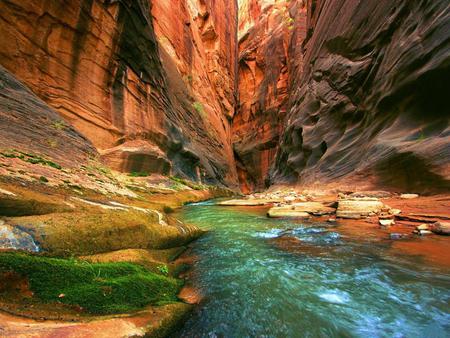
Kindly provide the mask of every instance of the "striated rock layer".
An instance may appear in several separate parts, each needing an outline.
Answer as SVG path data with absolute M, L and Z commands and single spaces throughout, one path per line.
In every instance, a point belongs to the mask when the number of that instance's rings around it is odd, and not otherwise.
M 44 102 L 35 95 L 0 65 L 0 150 L 3 156 L 11 156 L 9 150 L 13 148 L 28 153 L 38 153 L 48 158 L 53 159 L 67 167 L 73 167 L 80 163 L 84 163 L 98 155 L 94 147 L 90 142 L 62 120 L 59 115 Z
M 291 73 L 296 71 L 298 60 L 288 56 L 291 51 L 301 44 L 305 36 L 306 10 L 301 1 L 248 0 L 240 1 L 239 16 L 239 106 L 233 121 L 233 142 L 241 188 L 245 192 L 264 189 L 268 182 L 268 171 L 273 162 L 279 143 L 279 137 L 288 105 L 289 84 Z
M 237 4 L 233 1 L 223 0 L 172 1 L 90 0 L 58 1 L 5 0 L 0 2 L 0 63 L 91 141 L 107 163 L 117 170 L 141 172 L 145 171 L 182 175 L 211 182 L 220 182 L 233 186 L 237 180 L 231 144 L 230 120 L 235 106 Z M 15 139 L 9 139 L 12 146 Z
M 394 189 L 426 192 L 450 191 L 450 134 L 447 95 L 450 73 L 449 32 L 450 9 L 447 1 L 395 1 L 389 0 L 359 2 L 350 0 L 307 0 L 308 14 L 307 39 L 300 45 L 292 46 L 292 57 L 302 61 L 291 81 L 290 104 L 278 154 L 271 175 L 273 183 L 295 183 L 305 185 L 337 184 L 351 186 L 380 186 Z

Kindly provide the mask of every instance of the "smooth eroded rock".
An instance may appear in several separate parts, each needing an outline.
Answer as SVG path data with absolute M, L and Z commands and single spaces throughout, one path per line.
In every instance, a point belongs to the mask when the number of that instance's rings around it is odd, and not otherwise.
M 382 202 L 376 199 L 353 199 L 349 200 L 339 200 L 338 207 L 336 212 L 336 216 L 342 218 L 350 218 L 356 219 L 373 215 L 377 214 L 382 211 L 385 206 Z

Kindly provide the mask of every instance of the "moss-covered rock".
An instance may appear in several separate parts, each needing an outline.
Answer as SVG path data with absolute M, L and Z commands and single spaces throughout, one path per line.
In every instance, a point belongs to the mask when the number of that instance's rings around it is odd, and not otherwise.
M 160 225 L 158 213 L 146 213 L 134 210 L 123 211 L 119 210 L 107 210 L 96 208 L 69 213 L 57 213 L 45 215 L 13 218 L 9 219 L 9 224 L 18 227 L 31 234 L 42 250 L 55 255 L 86 255 L 126 249 L 162 249 L 181 246 L 195 239 L 201 235 L 202 231 L 197 227 L 176 222 Z
M 121 250 L 105 253 L 85 256 L 81 256 L 80 259 L 95 263 L 118 262 L 128 262 L 141 265 L 153 272 L 158 274 L 176 276 L 179 271 L 182 271 L 183 267 L 176 263 L 172 262 L 176 257 L 186 249 L 184 246 L 165 250 L 130 249 Z
M 30 289 L 37 298 L 44 302 L 56 302 L 78 306 L 90 313 L 98 314 L 119 313 L 136 310 L 150 304 L 154 305 L 175 302 L 182 283 L 174 279 L 153 273 L 141 266 L 129 263 L 92 263 L 71 259 L 60 259 L 36 256 L 21 253 L 5 252 L 0 254 L 0 273 L 13 272 L 28 279 Z

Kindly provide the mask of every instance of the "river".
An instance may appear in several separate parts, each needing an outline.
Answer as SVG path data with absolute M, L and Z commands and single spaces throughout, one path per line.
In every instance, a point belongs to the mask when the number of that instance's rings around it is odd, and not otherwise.
M 192 283 L 200 289 L 203 299 L 177 337 L 428 337 L 450 337 L 450 273 L 448 269 L 426 264 L 415 256 L 393 255 L 388 241 L 359 241 L 342 234 L 338 228 L 325 223 L 306 224 L 290 220 L 268 219 L 261 208 L 237 208 L 216 206 L 211 202 L 185 206 L 178 215 L 183 221 L 198 225 L 209 232 L 194 244 L 192 252 L 197 258 L 192 275 Z M 294 252 L 283 250 L 274 238 L 285 232 L 290 238 L 300 239 L 299 249 Z

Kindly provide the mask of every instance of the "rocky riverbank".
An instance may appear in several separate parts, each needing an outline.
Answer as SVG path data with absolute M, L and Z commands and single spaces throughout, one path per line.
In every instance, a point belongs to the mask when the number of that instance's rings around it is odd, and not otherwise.
M 359 241 L 384 241 L 400 254 L 416 255 L 433 264 L 450 266 L 450 256 L 448 252 L 448 237 L 450 226 L 450 196 L 445 194 L 426 196 L 415 194 L 406 194 L 383 191 L 339 191 L 301 190 L 290 188 L 274 188 L 264 193 L 257 193 L 238 199 L 221 201 L 218 205 L 240 207 L 245 206 L 266 209 L 268 218 L 282 218 L 291 219 L 294 223 L 299 222 L 312 225 L 318 223 L 327 224 L 331 227 L 336 227 L 337 231 L 346 237 Z M 308 243 L 302 243 L 287 231 L 270 241 L 278 247 L 291 252 L 308 252 Z
M 183 301 L 177 296 L 184 284 L 180 274 L 190 267 L 184 260 L 177 260 L 188 244 L 204 233 L 194 225 L 186 224 L 172 216 L 173 210 L 185 204 L 229 194 L 229 190 L 198 184 L 175 177 L 140 174 L 124 174 L 109 170 L 93 159 L 88 165 L 69 168 L 35 154 L 6 149 L 0 156 L 0 286 L 1 333 L 7 337 L 51 337 L 64 335 L 68 337 L 155 336 L 164 336 L 181 323 L 191 309 L 191 305 Z

